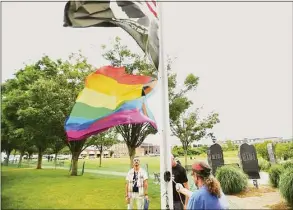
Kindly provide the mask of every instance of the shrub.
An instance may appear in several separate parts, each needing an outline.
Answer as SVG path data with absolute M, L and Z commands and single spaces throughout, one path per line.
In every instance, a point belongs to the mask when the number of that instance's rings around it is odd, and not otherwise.
M 261 171 L 269 171 L 270 167 L 271 167 L 271 163 L 268 161 L 264 159 L 260 158 L 258 161 L 259 167 Z
M 284 170 L 284 167 L 281 165 L 274 165 L 270 168 L 269 173 L 269 179 L 272 186 L 276 188 L 277 187 L 279 186 L 279 179 L 281 174 Z
M 267 144 L 272 142 L 270 141 L 266 141 L 262 143 L 258 143 L 254 145 L 257 152 L 258 156 L 262 157 L 264 159 L 269 161 L 269 156 L 267 148 Z
M 224 166 L 222 167 L 217 169 L 216 173 L 216 177 L 220 183 L 223 191 L 226 194 L 235 194 L 240 192 L 246 189 L 248 184 L 248 176 L 239 168 L 238 168 L 231 166 Z
M 283 163 L 282 162 L 282 166 L 285 168 L 283 169 L 293 168 L 293 161 L 288 161 Z
M 292 153 L 293 147 L 293 142 L 289 143 L 277 143 L 275 149 L 276 156 L 280 159 L 288 160 L 286 159 L 291 158 L 293 157 L 293 151 Z
M 287 168 L 284 172 L 280 177 L 279 188 L 282 196 L 284 197 L 288 204 L 292 206 L 293 208 L 293 175 L 292 177 L 293 172 L 293 168 Z
M 174 146 L 172 150 L 172 154 L 175 156 L 184 156 L 184 151 L 182 146 Z

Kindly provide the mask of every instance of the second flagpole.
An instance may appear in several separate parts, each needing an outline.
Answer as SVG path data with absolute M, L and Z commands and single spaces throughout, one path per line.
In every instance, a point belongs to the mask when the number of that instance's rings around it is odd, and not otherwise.
M 162 130 L 161 128 L 162 136 L 162 141 L 160 145 L 160 165 L 161 203 L 161 209 L 173 209 L 173 196 L 172 181 L 171 158 L 170 134 L 169 107 L 168 82 L 168 77 L 167 70 L 165 64 L 165 60 L 163 36 L 163 2 L 156 1 L 158 2 L 159 18 L 159 44 L 160 42 L 159 49 L 160 52 L 159 57 L 159 82 L 161 90 L 162 96 L 162 109 L 161 107 L 162 115 Z

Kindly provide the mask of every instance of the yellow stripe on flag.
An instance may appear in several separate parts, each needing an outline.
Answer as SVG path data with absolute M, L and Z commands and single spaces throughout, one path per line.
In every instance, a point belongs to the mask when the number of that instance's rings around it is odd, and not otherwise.
M 136 85 L 131 85 L 121 84 L 117 82 L 117 81 L 113 79 L 100 74 L 92 74 L 87 78 L 86 83 L 86 87 L 95 91 L 111 96 L 116 96 L 121 100 L 127 100 L 136 99 L 141 96 L 143 86 L 142 84 Z

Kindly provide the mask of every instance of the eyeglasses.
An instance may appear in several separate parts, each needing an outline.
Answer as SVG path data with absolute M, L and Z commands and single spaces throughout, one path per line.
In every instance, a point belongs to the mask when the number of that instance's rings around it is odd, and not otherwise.
M 141 161 L 138 159 L 133 159 L 134 164 L 135 163 L 139 163 Z

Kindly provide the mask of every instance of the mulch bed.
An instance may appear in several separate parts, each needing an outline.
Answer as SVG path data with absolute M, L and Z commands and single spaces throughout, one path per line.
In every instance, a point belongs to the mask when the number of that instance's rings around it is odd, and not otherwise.
M 274 192 L 278 191 L 277 190 L 269 186 L 259 186 L 259 188 L 251 187 L 249 187 L 244 191 L 238 194 L 236 194 L 234 195 L 241 198 L 250 197 L 254 197 L 261 196 L 265 193 Z
M 275 204 L 271 205 L 267 205 L 266 207 L 270 207 L 269 208 L 274 210 L 278 210 L 283 209 L 288 210 L 292 209 L 291 210 L 293 209 L 293 207 L 290 207 L 286 202 L 282 201 L 282 202 Z

